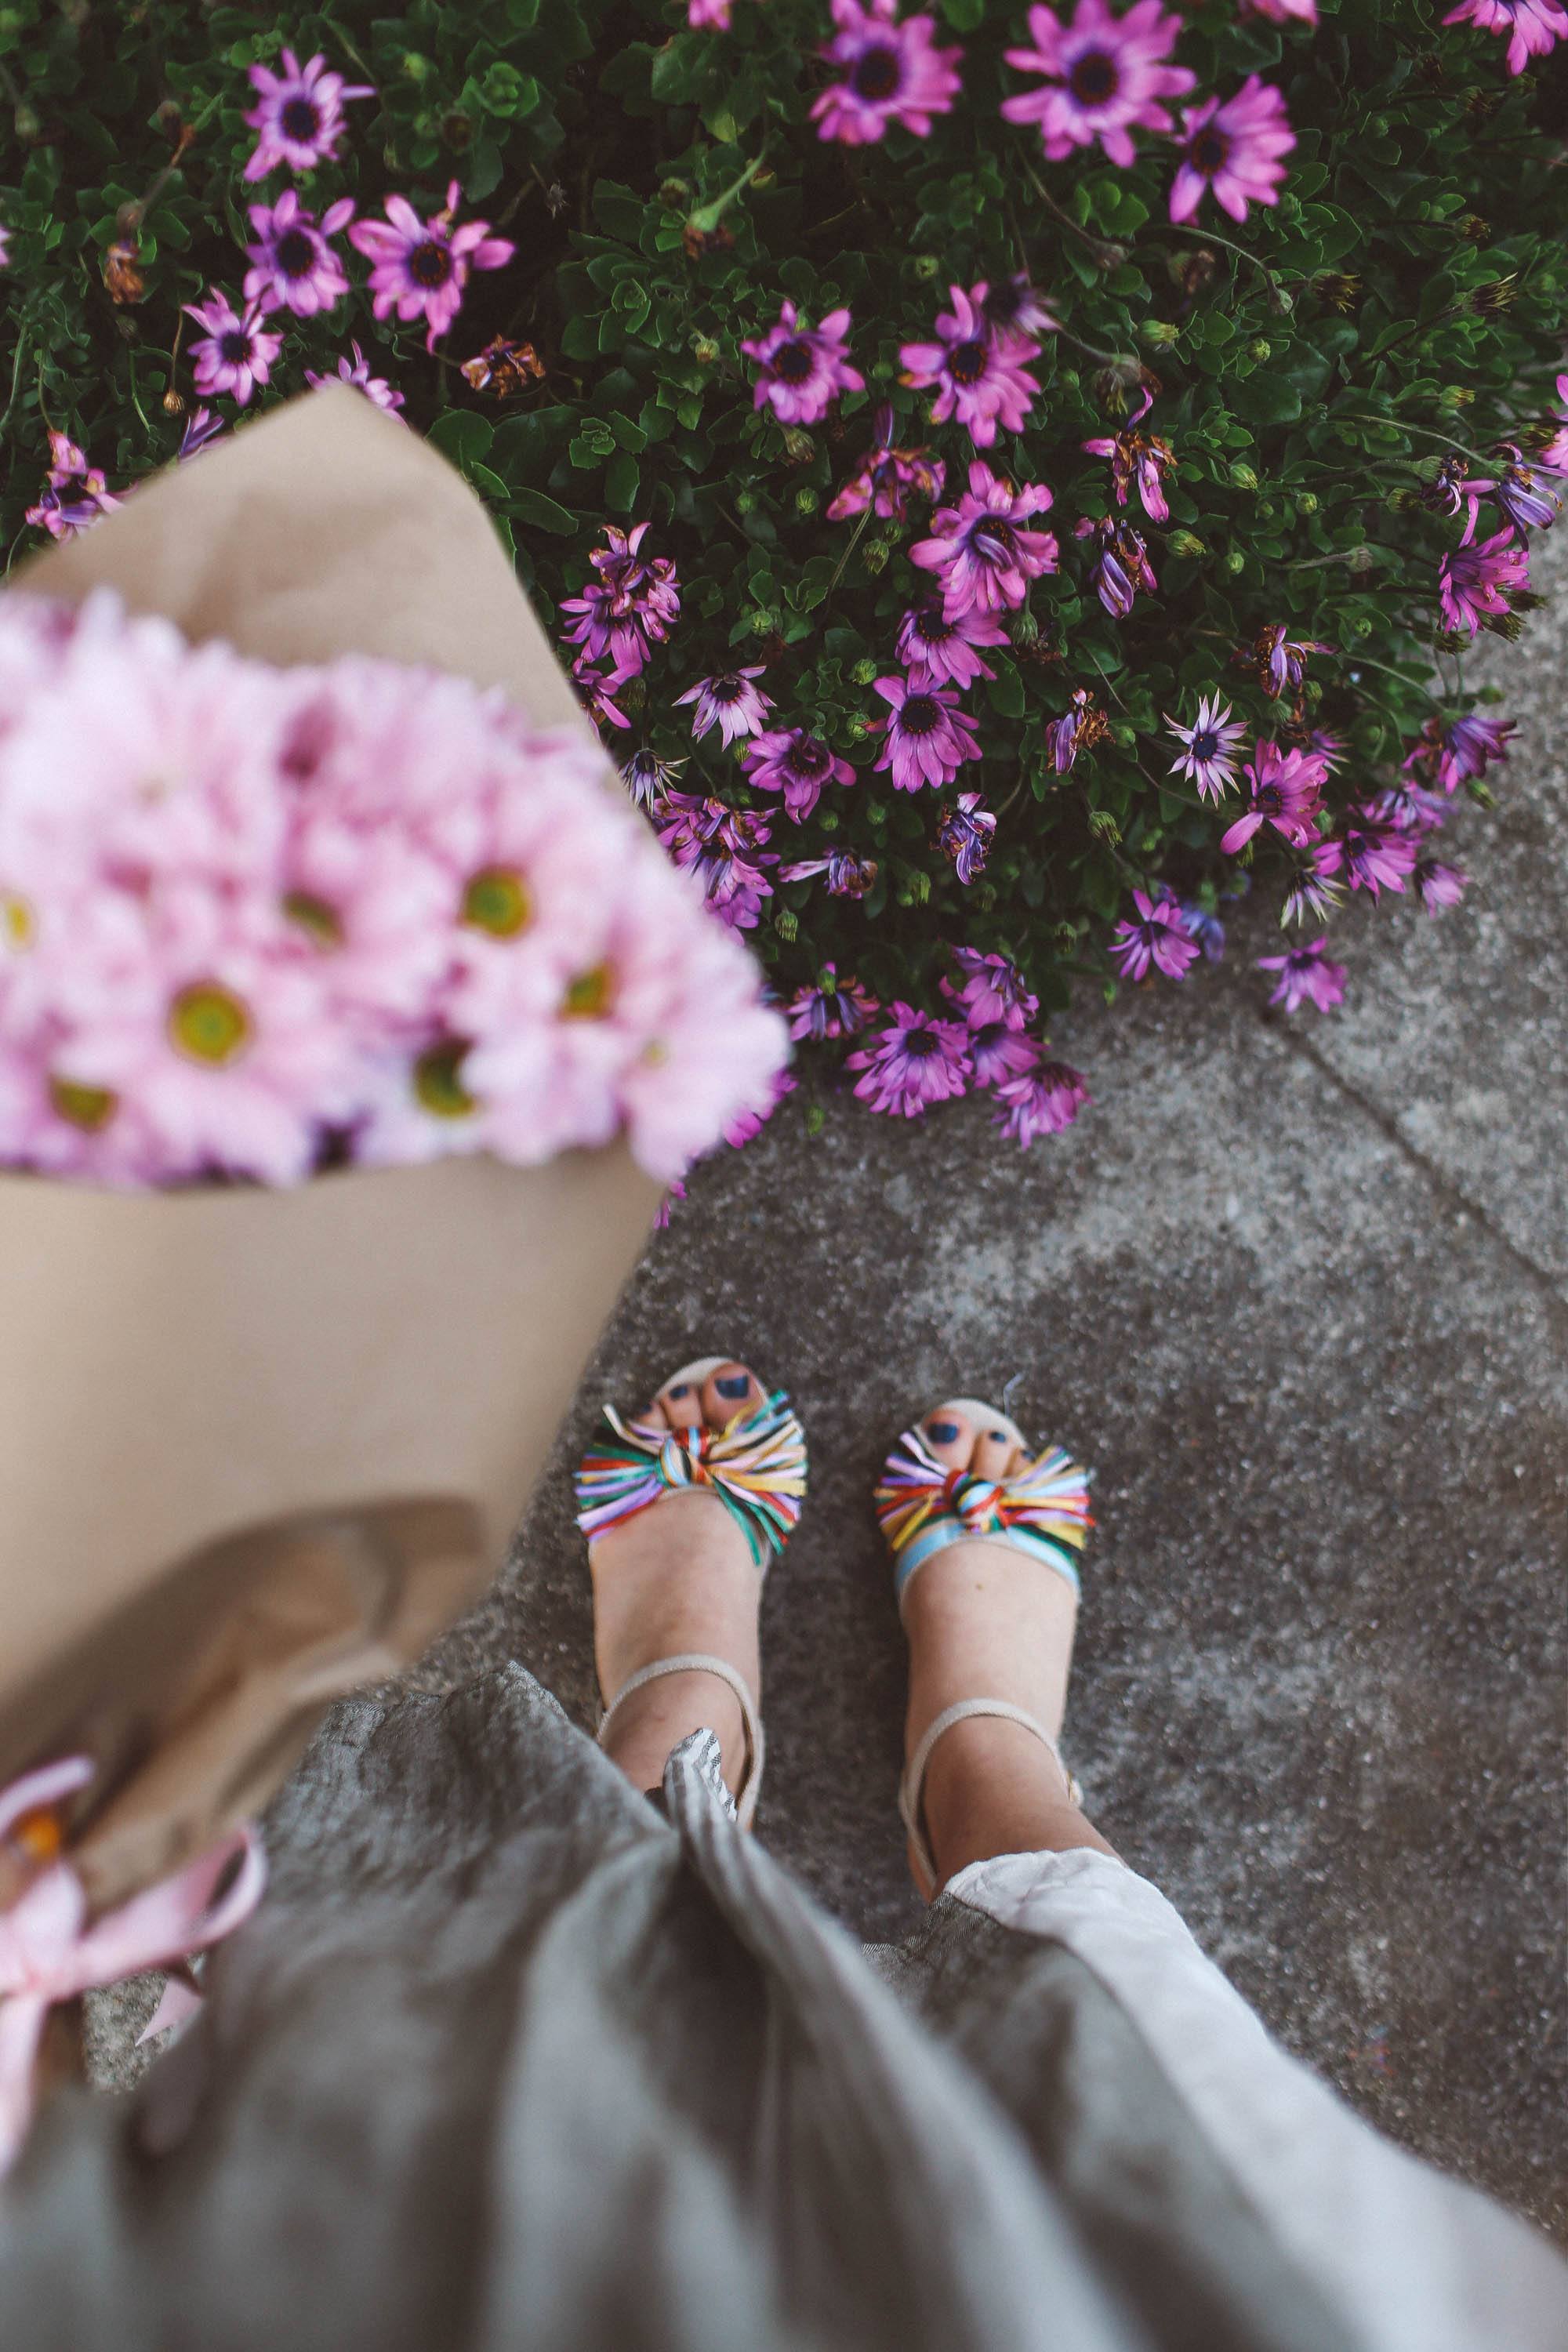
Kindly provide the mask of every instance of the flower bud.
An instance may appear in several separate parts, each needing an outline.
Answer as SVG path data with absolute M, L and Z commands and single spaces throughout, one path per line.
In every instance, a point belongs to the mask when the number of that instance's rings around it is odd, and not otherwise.
M 1511 643 L 1519 640 L 1523 631 L 1523 621 L 1515 614 L 1511 612 L 1505 614 L 1483 616 L 1481 626 Z
M 816 444 L 811 434 L 800 425 L 792 424 L 784 426 L 783 435 L 786 454 L 793 464 L 808 463 L 816 452 Z
M 1309 679 L 1304 682 L 1301 691 L 1308 705 L 1315 708 L 1322 701 L 1323 690 L 1321 683 L 1316 679 Z
M 690 348 L 694 357 L 700 365 L 709 366 L 716 364 L 721 356 L 721 348 L 717 341 L 706 335 L 697 334 L 691 338 Z
M 1166 543 L 1170 552 L 1177 557 L 1195 558 L 1207 552 L 1205 543 L 1194 533 L 1184 529 L 1177 529 L 1169 534 Z
M 434 68 L 430 59 L 420 53 L 410 50 L 404 53 L 401 62 L 401 72 L 405 78 L 417 84 L 422 83 L 428 79 Z
M 1421 509 L 1422 501 L 1418 494 L 1406 488 L 1395 488 L 1387 493 L 1384 503 L 1389 511 L 1399 513 L 1407 513 Z
M 851 681 L 861 687 L 869 687 L 883 673 L 875 660 L 868 657 L 863 657 L 853 666 L 850 672 Z
M 1026 605 L 1015 611 L 1009 618 L 1008 626 L 1010 637 L 1016 646 L 1029 646 L 1037 643 L 1040 634 L 1039 620 Z
M 1437 395 L 1437 404 L 1440 408 L 1451 410 L 1462 409 L 1472 405 L 1476 395 L 1471 388 L 1459 385 L 1449 384 L 1442 387 Z
M 1178 341 L 1181 331 L 1178 322 L 1159 319 L 1147 319 L 1141 323 L 1138 331 L 1142 341 L 1157 348 L 1170 348 Z
M 1052 934 L 1052 942 L 1058 954 L 1064 957 L 1072 955 L 1076 950 L 1079 935 L 1078 927 L 1070 921 L 1064 920 L 1056 926 Z
M 872 731 L 877 722 L 865 713 L 851 714 L 847 723 L 847 733 L 856 740 L 865 740 Z
M 1224 570 L 1233 575 L 1237 574 L 1245 569 L 1247 560 L 1244 551 L 1233 548 L 1224 558 Z
M 1096 836 L 1112 846 L 1119 845 L 1122 837 L 1117 820 L 1109 810 L 1095 808 L 1089 813 L 1088 822 L 1089 829 Z
M 635 677 L 624 681 L 615 688 L 616 698 L 628 709 L 637 710 L 647 707 L 648 698 L 647 683 L 641 677 Z
M 886 566 L 890 551 L 887 542 L 879 541 L 874 541 L 868 543 L 862 551 L 862 562 L 866 570 L 874 576 L 879 573 Z
M 734 511 L 743 517 L 755 511 L 758 502 L 755 493 L 745 488 L 736 493 L 733 501 Z
M 1471 797 L 1485 809 L 1494 809 L 1497 803 L 1495 795 L 1489 787 L 1479 777 L 1466 779 L 1467 790 Z
M 1229 476 L 1231 482 L 1242 490 L 1254 491 L 1258 488 L 1258 477 L 1255 469 L 1244 461 L 1237 461 L 1230 466 Z
M 808 518 L 817 511 L 819 504 L 818 492 L 809 485 L 802 485 L 795 492 L 794 504 L 796 511 L 802 518 Z
M 165 413 L 174 416 L 184 413 L 185 405 L 184 396 L 171 385 L 162 395 L 162 405 Z
M 1261 364 L 1272 356 L 1272 344 L 1265 338 L 1260 337 L 1253 340 L 1247 347 L 1249 358 Z
M 767 635 L 778 625 L 779 616 L 773 609 L 763 606 L 753 608 L 749 616 L 749 625 L 753 635 L 760 637 Z
M 910 274 L 916 280 L 923 282 L 934 280 L 940 274 L 942 264 L 939 257 L 927 253 L 920 253 L 911 257 L 909 265 Z
M 1371 571 L 1375 566 L 1376 557 L 1373 549 L 1363 544 L 1350 550 L 1345 556 L 1346 566 L 1352 573 L 1362 574 Z
M 1317 495 L 1310 490 L 1303 490 L 1296 494 L 1295 500 L 1296 509 L 1299 515 L 1310 517 L 1319 511 L 1320 502 Z
M 784 906 L 778 906 L 774 908 L 773 919 L 775 931 L 785 943 L 792 943 L 798 935 L 798 920 L 795 910 Z
M 831 835 L 838 831 L 839 820 L 837 814 L 831 810 L 818 813 L 816 821 L 821 831 Z

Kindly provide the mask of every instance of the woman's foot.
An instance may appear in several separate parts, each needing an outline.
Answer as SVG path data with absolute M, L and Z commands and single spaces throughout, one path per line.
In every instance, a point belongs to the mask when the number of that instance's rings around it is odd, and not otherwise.
M 1040 1559 L 994 1538 L 957 1540 L 929 1558 L 906 1586 L 902 1612 L 910 1654 L 906 1760 L 931 1723 L 950 1706 L 972 1698 L 1003 1699 L 1031 1714 L 1056 1740 L 1063 1722 L 1078 1600 L 1067 1578 Z M 1006 1718 L 974 1717 L 955 1723 L 931 1750 L 921 1809 L 940 1885 L 968 1863 L 1002 1853 L 1085 1846 L 1112 1853 L 1069 1793 L 1067 1774 L 1047 1748 L 1024 1726 Z M 1002 1417 L 976 1412 L 970 1402 L 938 1406 L 920 1425 L 924 1443 L 943 1465 L 998 1482 L 1018 1473 L 1030 1460 Z
M 719 1656 L 736 1668 L 760 1705 L 758 1612 L 763 1581 L 742 1528 L 715 1493 L 699 1487 L 668 1494 L 595 1539 L 589 1553 L 595 1597 L 595 1657 L 601 1693 L 611 1703 L 638 1669 L 663 1658 L 697 1653 Z M 605 1750 L 639 1791 L 658 1787 L 670 1750 L 693 1729 L 710 1727 L 721 1739 L 726 1783 L 735 1792 L 744 1769 L 746 1743 L 737 1695 L 715 1675 L 695 1670 L 662 1676 L 627 1696 L 606 1731 Z M 724 1360 L 699 1382 L 679 1377 L 663 1388 L 638 1422 L 719 1431 L 762 1403 L 766 1393 L 746 1366 Z

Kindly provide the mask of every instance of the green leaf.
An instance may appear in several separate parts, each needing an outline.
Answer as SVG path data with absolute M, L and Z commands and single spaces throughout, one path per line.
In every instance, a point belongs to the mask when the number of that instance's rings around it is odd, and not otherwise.
M 942 14 L 949 24 L 961 33 L 971 33 L 978 29 L 984 20 L 986 0 L 942 0 Z
M 637 459 L 629 450 L 620 450 L 607 467 L 605 480 L 605 504 L 613 512 L 630 515 L 637 502 L 640 481 L 640 467 Z
M 1280 425 L 1300 419 L 1302 409 L 1301 394 L 1293 383 L 1267 366 L 1244 380 L 1233 382 L 1227 395 L 1237 414 L 1256 425 Z
M 567 509 L 542 492 L 525 488 L 513 490 L 510 501 L 510 512 L 521 520 L 550 532 L 563 535 L 573 534 L 578 529 L 576 518 Z
M 437 416 L 429 429 L 428 438 L 465 471 L 489 454 L 494 430 L 489 419 L 470 410 L 447 410 Z

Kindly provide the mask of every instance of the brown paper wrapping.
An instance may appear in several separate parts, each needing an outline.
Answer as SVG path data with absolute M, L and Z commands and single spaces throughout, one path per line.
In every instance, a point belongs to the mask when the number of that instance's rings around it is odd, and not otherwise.
M 20 1174 L 0 1179 L 0 1780 L 54 1755 L 85 1749 L 101 1768 L 71 1824 L 70 1846 L 97 1909 L 161 1875 L 268 1800 L 333 1696 L 396 1670 L 478 1595 L 495 1569 L 605 1318 L 639 1251 L 660 1191 L 618 1145 L 526 1170 L 476 1157 L 397 1170 L 334 1171 L 290 1192 L 233 1185 L 129 1196 Z M 351 649 L 451 669 L 506 688 L 540 722 L 586 724 L 481 509 L 444 459 L 355 394 L 337 388 L 292 404 L 146 486 L 90 532 L 22 566 L 17 586 L 73 602 L 108 584 L 134 610 L 164 612 L 193 639 L 217 635 L 275 663 L 325 660 Z

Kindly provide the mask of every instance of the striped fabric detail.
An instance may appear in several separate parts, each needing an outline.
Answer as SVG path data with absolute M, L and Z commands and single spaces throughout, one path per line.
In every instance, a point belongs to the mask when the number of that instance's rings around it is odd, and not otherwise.
M 966 1471 L 950 1469 L 931 1454 L 919 1432 L 904 1431 L 888 1459 L 874 1498 L 879 1527 L 896 1559 L 921 1537 L 948 1522 L 957 1536 L 1006 1535 L 1016 1530 L 1026 1538 L 1022 1549 L 1038 1549 L 1077 1580 L 1076 1556 L 1083 1550 L 1093 1520 L 1089 1507 L 1089 1475 L 1063 1448 L 1050 1447 L 1033 1465 L 1005 1481 L 987 1480 Z
M 807 1453 L 804 1429 L 782 1389 L 717 1433 L 705 1425 L 676 1433 L 661 1423 L 624 1422 L 612 1405 L 603 1408 L 608 1433 L 584 1456 L 574 1478 L 578 1525 L 591 1542 L 606 1529 L 648 1507 L 665 1494 L 685 1488 L 710 1487 L 727 1507 L 744 1531 L 755 1564 L 764 1569 L 798 1524 L 806 1486 Z

